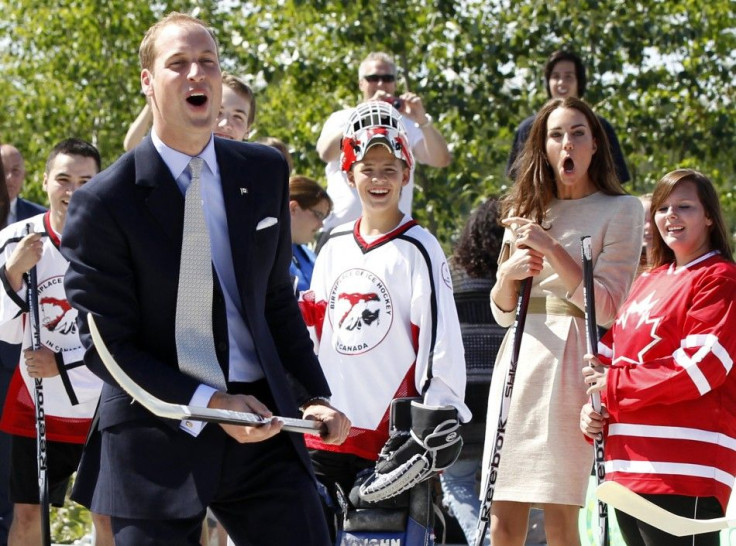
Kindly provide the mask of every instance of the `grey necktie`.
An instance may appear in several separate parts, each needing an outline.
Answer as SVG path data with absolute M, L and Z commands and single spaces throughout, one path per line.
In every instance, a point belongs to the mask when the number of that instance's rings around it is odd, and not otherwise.
M 208 385 L 226 391 L 226 382 L 215 352 L 212 325 L 212 298 L 213 292 L 212 261 L 209 235 L 204 217 L 201 193 L 201 173 L 203 165 L 203 158 L 193 157 L 189 164 L 191 180 L 186 192 L 183 228 L 183 237 L 177 298 L 175 330 L 179 369 L 184 373 Z

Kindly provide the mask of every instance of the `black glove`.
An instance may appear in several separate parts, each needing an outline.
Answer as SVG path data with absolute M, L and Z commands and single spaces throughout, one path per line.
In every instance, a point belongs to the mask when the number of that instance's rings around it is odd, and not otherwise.
M 360 486 L 359 493 L 362 499 L 369 502 L 374 502 L 397 495 L 426 480 L 452 465 L 459 456 L 463 442 L 459 431 L 460 425 L 455 408 L 451 406 L 431 407 L 417 401 L 411 401 L 409 411 L 392 412 L 392 429 L 390 437 L 382 449 L 373 474 Z

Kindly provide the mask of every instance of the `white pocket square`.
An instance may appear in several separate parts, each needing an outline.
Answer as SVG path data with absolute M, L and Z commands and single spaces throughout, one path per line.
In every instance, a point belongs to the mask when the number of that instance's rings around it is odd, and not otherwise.
M 274 217 L 267 217 L 265 218 L 264 218 L 257 224 L 256 231 L 264 229 L 269 227 L 278 223 L 278 219 Z

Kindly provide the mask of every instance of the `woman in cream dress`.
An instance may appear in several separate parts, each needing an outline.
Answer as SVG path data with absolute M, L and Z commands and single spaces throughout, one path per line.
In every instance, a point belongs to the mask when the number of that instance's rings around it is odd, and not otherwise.
M 492 504 L 491 543 L 495 546 L 524 545 L 529 509 L 534 506 L 544 509 L 546 535 L 549 546 L 579 546 L 578 512 L 584 501 L 593 459 L 593 449 L 584 439 L 578 428 L 580 406 L 586 402 L 586 387 L 579 371 L 586 351 L 580 237 L 590 235 L 593 251 L 596 316 L 601 327 L 611 323 L 630 286 L 640 257 L 644 213 L 637 198 L 625 194 L 615 174 L 605 133 L 590 106 L 576 98 L 549 100 L 537 116 L 519 162 L 517 180 L 504 202 L 505 245 L 500 257 L 496 283 L 491 292 L 491 308 L 498 323 L 504 327 L 513 324 L 520 280 L 532 276 L 533 285 Z M 502 393 L 511 353 L 511 328 L 497 357 L 490 393 L 483 469 L 487 472 L 495 438 Z

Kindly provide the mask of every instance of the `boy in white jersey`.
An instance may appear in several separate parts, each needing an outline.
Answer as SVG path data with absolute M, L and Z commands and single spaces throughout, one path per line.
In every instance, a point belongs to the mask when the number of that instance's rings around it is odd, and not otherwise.
M 398 208 L 402 189 L 409 181 L 413 160 L 398 113 L 389 103 L 375 101 L 361 104 L 348 122 L 342 142 L 342 165 L 350 185 L 356 188 L 362 205 L 362 216 L 357 220 L 335 228 L 318 256 L 310 289 L 301 302 L 304 317 L 313 334 L 319 358 L 333 394 L 332 402 L 342 404 L 353 425 L 347 440 L 341 446 L 324 444 L 317 438 L 306 438 L 318 478 L 334 494 L 337 483 L 345 493 L 352 489 L 359 471 L 376 468 L 360 489 L 360 500 L 372 502 L 397 495 L 453 463 L 460 450 L 459 421 L 467 422 L 472 415 L 463 401 L 465 389 L 464 353 L 447 261 L 437 240 Z M 397 443 L 397 434 L 389 441 L 389 411 L 394 398 L 417 397 L 405 411 L 410 420 Z M 439 449 L 428 448 L 424 438 L 431 434 L 442 438 Z M 357 491 L 352 491 L 351 502 L 357 503 Z M 421 469 L 415 465 L 421 459 Z
M 77 468 L 103 383 L 82 362 L 83 351 L 76 322 L 77 312 L 68 302 L 62 280 L 69 264 L 59 251 L 60 238 L 66 219 L 66 212 L 72 193 L 100 171 L 100 157 L 96 147 L 82 140 L 71 138 L 60 142 L 49 153 L 42 185 L 49 199 L 49 211 L 13 224 L 0 231 L 0 281 L 4 290 L 0 293 L 0 340 L 23 344 L 21 360 L 14 373 L 0 419 L 0 429 L 12 436 L 10 495 L 14 504 L 14 515 L 9 534 L 9 544 L 41 544 L 41 522 L 36 447 L 36 422 L 33 392 L 36 378 L 43 379 L 43 405 L 46 427 L 49 494 L 51 505 L 64 505 L 68 480 Z M 31 343 L 32 334 L 28 319 L 29 305 L 26 300 L 27 274 L 35 266 L 37 274 L 38 309 L 40 349 L 33 349 Z M 98 545 L 112 545 L 112 538 L 108 516 L 92 514 Z

